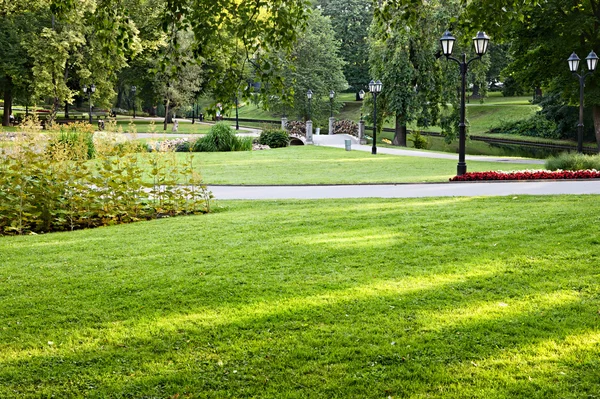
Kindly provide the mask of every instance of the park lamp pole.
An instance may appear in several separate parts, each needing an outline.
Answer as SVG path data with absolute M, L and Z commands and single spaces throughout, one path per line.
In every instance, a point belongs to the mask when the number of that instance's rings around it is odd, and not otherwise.
M 235 101 L 236 119 L 236 130 L 239 130 L 239 122 L 238 105 L 238 94 L 236 91 Z
M 312 90 L 310 88 L 307 92 L 308 104 L 308 120 L 311 120 L 311 101 L 313 94 Z
M 131 86 L 131 90 L 133 98 L 133 117 L 135 120 L 136 116 L 136 95 L 137 87 L 135 86 Z
M 361 101 L 364 100 L 365 92 L 365 91 L 361 89 L 358 94 Z M 363 120 L 362 105 L 361 107 L 361 114 L 360 119 L 361 121 Z
M 462 54 L 462 61 L 451 56 L 453 50 L 455 39 L 448 30 L 446 31 L 440 40 L 443 55 L 449 60 L 455 61 L 460 67 L 460 72 L 462 80 L 461 91 L 460 117 L 459 130 L 459 159 L 457 167 L 457 175 L 462 175 L 467 172 L 467 168 L 465 160 L 466 144 L 465 106 L 466 88 L 466 77 L 469 64 L 475 60 L 480 60 L 482 56 L 486 53 L 490 39 L 485 33 L 480 31 L 473 39 L 474 48 L 477 56 L 467 62 L 465 53 Z
M 373 132 L 372 155 L 377 155 L 376 140 L 377 118 L 377 96 L 382 90 L 382 82 L 379 80 L 376 81 L 372 80 L 369 84 L 369 89 L 373 96 L 374 101 Z
M 577 153 L 583 153 L 583 130 L 584 126 L 583 122 L 584 90 L 585 83 L 584 85 L 585 78 L 595 71 L 599 58 L 592 50 L 586 58 L 586 59 L 589 72 L 584 72 L 580 74 L 576 73 L 578 72 L 580 60 L 574 51 L 567 61 L 571 72 L 578 77 L 580 86 L 579 116 L 578 131 Z
M 89 123 L 91 124 L 93 123 L 92 118 L 92 106 L 91 97 L 92 93 L 94 93 L 96 88 L 95 85 L 96 84 L 91 84 L 90 88 L 88 89 L 89 88 L 85 85 L 84 84 L 83 91 L 83 92 L 88 94 L 89 104 Z
M 329 94 L 330 100 L 330 117 L 333 117 L 333 103 L 335 95 L 335 91 L 331 90 Z

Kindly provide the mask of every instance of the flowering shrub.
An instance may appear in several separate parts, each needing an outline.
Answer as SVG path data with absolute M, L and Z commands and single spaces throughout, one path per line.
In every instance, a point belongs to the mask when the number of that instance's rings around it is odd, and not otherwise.
M 493 180 L 532 180 L 549 179 L 553 180 L 572 179 L 589 179 L 600 178 L 600 171 L 593 169 L 591 170 L 567 171 L 559 170 L 555 171 L 539 170 L 532 170 L 505 172 L 500 171 L 478 172 L 472 172 L 450 178 L 450 181 L 470 181 Z

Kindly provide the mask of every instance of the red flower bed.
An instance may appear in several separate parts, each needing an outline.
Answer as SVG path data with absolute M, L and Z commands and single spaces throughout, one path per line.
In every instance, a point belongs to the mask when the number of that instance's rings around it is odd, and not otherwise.
M 490 172 L 472 172 L 450 178 L 450 181 L 471 181 L 494 180 L 533 180 L 548 179 L 552 180 L 565 179 L 589 179 L 600 178 L 600 171 L 592 170 L 566 171 L 548 171 L 543 170 L 539 171 L 526 171 L 504 172 L 488 171 Z

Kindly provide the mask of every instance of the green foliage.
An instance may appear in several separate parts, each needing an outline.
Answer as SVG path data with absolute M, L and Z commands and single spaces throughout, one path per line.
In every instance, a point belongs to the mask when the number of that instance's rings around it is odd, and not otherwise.
M 334 30 L 336 39 L 340 42 L 339 54 L 345 62 L 343 67 L 344 75 L 351 89 L 356 92 L 366 88 L 370 80 L 369 75 L 369 49 L 367 37 L 365 33 L 366 28 L 370 25 L 373 15 L 372 2 L 368 0 L 317 0 L 314 6 L 319 6 L 325 16 L 330 17 L 333 30 Z
M 428 139 L 424 136 L 422 135 L 420 131 L 413 131 L 409 136 L 408 140 L 413 143 L 413 147 L 417 149 L 427 149 L 428 145 Z
M 322 15 L 319 10 L 314 10 L 308 18 L 306 30 L 300 33 L 289 57 L 279 54 L 270 55 L 275 59 L 285 59 L 285 66 L 280 72 L 286 90 L 274 93 L 272 100 L 266 100 L 265 104 L 268 108 L 279 112 L 286 113 L 305 120 L 312 119 L 316 125 L 325 123 L 330 111 L 330 103 L 329 94 L 331 90 L 339 93 L 347 88 L 347 83 L 344 77 L 343 70 L 344 61 L 339 55 L 339 43 L 335 38 L 330 19 Z M 290 111 L 282 98 L 292 97 L 293 106 Z M 335 110 L 341 108 L 341 103 L 336 98 L 333 105 Z M 312 100 L 309 102 L 306 94 L 309 89 L 313 92 Z
M 456 88 L 460 86 L 457 66 L 443 59 L 437 60 L 436 54 L 439 50 L 439 35 L 449 26 L 451 16 L 459 15 L 460 8 L 455 1 L 445 2 L 401 2 L 388 2 L 381 10 L 377 10 L 369 33 L 371 44 L 370 58 L 371 68 L 371 76 L 382 81 L 384 90 L 377 96 L 378 122 L 393 120 L 397 127 L 416 122 L 419 127 L 426 127 L 442 124 L 449 139 L 454 137 L 458 124 L 444 123 L 448 118 L 443 111 L 451 104 L 457 109 L 459 100 Z M 373 108 L 372 96 L 366 96 L 363 108 L 367 113 L 365 119 L 372 124 L 373 118 L 370 112 Z M 485 75 L 481 65 L 471 64 L 469 78 L 473 75 Z
M 590 169 L 600 170 L 600 155 L 589 155 L 574 153 L 563 153 L 558 156 L 549 158 L 546 162 L 546 169 L 553 170 L 569 170 L 573 171 L 582 170 L 592 170 Z
M 191 155 L 179 164 L 171 154 L 157 153 L 144 155 L 151 166 L 149 172 L 150 183 L 145 179 L 135 144 L 116 147 L 116 139 L 109 137 L 95 140 L 95 161 L 89 161 L 89 133 L 64 132 L 48 141 L 42 135 L 22 136 L 8 147 L 0 146 L 0 235 L 9 234 L 44 233 L 125 223 L 165 216 L 171 216 L 209 211 L 211 195 L 202 184 L 200 177 L 194 167 Z M 183 176 L 184 187 L 176 186 Z
M 75 160 L 80 159 L 90 159 L 94 158 L 96 151 L 93 134 L 93 127 L 86 122 L 64 125 L 59 125 L 58 135 L 52 137 L 49 142 L 49 150 L 51 153 L 60 145 L 66 146 L 70 148 L 69 154 L 73 156 Z
M 490 130 L 491 133 L 495 133 L 510 134 L 524 136 L 536 137 L 552 139 L 559 139 L 560 135 L 554 122 L 547 119 L 544 115 L 538 113 L 527 119 L 504 123 L 499 126 L 495 127 Z
M 577 140 L 577 127 L 579 120 L 579 107 L 569 105 L 562 97 L 560 92 L 556 90 L 552 90 L 545 94 L 538 104 L 543 108 L 540 112 L 544 116 L 555 123 L 556 127 L 556 137 L 563 139 Z M 584 108 L 584 140 L 594 141 L 595 134 L 591 108 Z
M 225 122 L 219 122 L 212 127 L 207 135 L 196 140 L 191 147 L 192 151 L 197 152 L 218 152 L 241 151 L 250 151 L 252 148 L 252 138 L 243 138 L 236 136 L 235 131 Z
M 507 76 L 503 81 L 503 86 L 501 90 L 503 96 L 508 97 L 519 96 L 524 95 L 525 91 L 521 84 L 511 76 Z
M 271 148 L 278 148 L 287 147 L 289 144 L 289 140 L 290 140 L 288 132 L 283 130 L 277 129 L 272 129 L 270 130 L 263 130 L 259 136 L 258 143 L 263 145 L 267 145 Z

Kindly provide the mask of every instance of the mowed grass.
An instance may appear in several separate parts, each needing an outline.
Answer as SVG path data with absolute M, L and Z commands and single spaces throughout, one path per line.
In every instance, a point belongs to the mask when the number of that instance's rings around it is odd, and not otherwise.
M 315 146 L 296 146 L 264 151 L 253 151 L 218 153 L 194 153 L 194 163 L 200 172 L 206 184 L 259 185 L 309 184 L 385 183 L 448 181 L 449 178 L 455 176 L 458 159 L 437 159 L 379 154 L 375 156 L 363 151 L 347 151 L 343 149 Z M 514 164 L 494 162 L 474 162 L 467 162 L 468 171 L 543 169 L 543 165 L 529 164 Z M 189 154 L 176 154 L 183 161 Z
M 217 213 L 49 235 L 0 238 L 1 269 L 0 274 L 0 398 L 72 397 L 118 398 L 590 398 L 600 395 L 599 248 L 600 203 L 595 196 L 550 197 L 224 202 Z

